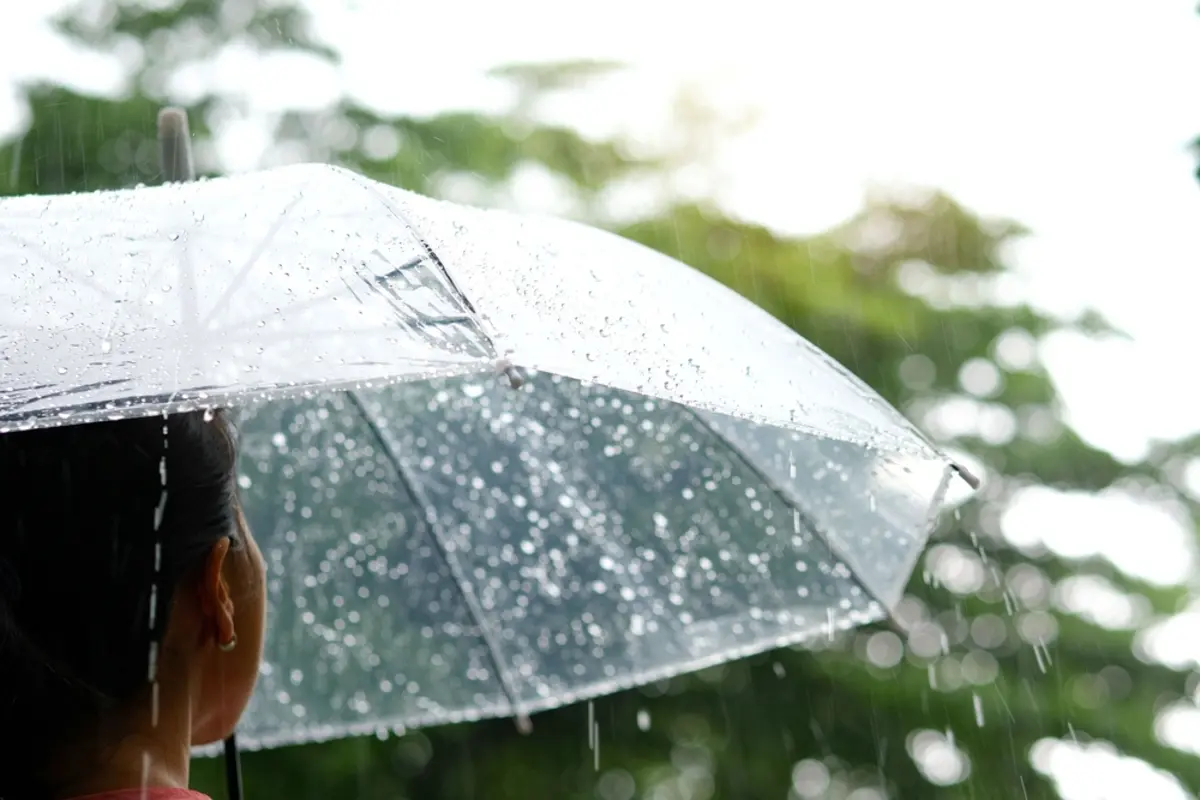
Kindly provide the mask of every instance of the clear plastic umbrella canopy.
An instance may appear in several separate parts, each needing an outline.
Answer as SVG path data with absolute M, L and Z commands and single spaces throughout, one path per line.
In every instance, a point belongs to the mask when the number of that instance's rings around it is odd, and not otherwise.
M 248 517 L 268 561 L 270 630 L 260 683 L 238 735 L 251 748 L 481 717 L 529 713 L 880 619 L 899 599 L 955 468 L 891 407 L 831 359 L 757 307 L 683 264 L 615 236 L 569 222 L 484 211 L 427 199 L 332 167 L 307 165 L 196 183 L 81 195 L 22 197 L 0 204 L 0 432 L 216 406 L 238 407 L 243 444 L 239 479 Z

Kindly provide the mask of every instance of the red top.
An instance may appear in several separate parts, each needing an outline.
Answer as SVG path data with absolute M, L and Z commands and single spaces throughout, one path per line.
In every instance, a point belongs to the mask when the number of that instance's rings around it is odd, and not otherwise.
M 89 795 L 74 800 L 211 800 L 210 798 L 197 792 L 185 789 L 154 787 L 148 787 L 144 789 L 128 789 Z

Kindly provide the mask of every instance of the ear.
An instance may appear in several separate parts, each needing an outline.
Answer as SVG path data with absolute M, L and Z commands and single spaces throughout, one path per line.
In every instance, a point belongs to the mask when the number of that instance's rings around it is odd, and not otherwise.
M 226 537 L 221 539 L 212 546 L 204 562 L 200 588 L 200 607 L 204 622 L 201 635 L 203 640 L 210 640 L 216 644 L 223 644 L 234 640 L 236 633 L 234 626 L 234 604 L 224 573 L 225 563 L 230 550 L 230 539 Z

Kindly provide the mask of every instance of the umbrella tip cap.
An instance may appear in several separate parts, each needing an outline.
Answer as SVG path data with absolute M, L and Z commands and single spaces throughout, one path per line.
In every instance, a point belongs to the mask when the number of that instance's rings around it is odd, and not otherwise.
M 189 135 L 188 114 L 183 108 L 173 107 L 163 107 L 159 112 L 157 118 L 158 129 L 160 134 L 177 135 Z
M 515 390 L 523 387 L 525 383 L 525 377 L 520 370 L 515 367 L 508 359 L 502 359 L 495 364 L 497 369 L 507 380 L 510 388 Z
M 958 463 L 953 463 L 952 467 L 957 474 L 964 480 L 972 490 L 978 490 L 982 483 L 979 477 L 975 475 L 962 465 Z
M 191 140 L 187 113 L 184 109 L 176 107 L 164 107 L 158 113 L 157 122 L 160 166 L 164 182 L 171 183 L 195 180 L 195 173 L 192 155 Z

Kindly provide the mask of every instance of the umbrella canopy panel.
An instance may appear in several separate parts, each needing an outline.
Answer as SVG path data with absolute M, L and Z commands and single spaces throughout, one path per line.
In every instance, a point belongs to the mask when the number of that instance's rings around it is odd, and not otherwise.
M 327 388 L 465 374 L 515 364 L 633 391 L 702 409 L 885 449 L 937 455 L 907 420 L 841 366 L 752 303 L 684 264 L 620 237 L 575 223 L 477 209 L 436 201 L 326 165 L 300 165 L 228 178 L 114 192 L 0 199 L 0 338 L 5 350 L 0 426 L 55 424 L 206 403 L 244 402 Z
M 243 419 L 242 483 L 247 514 L 269 563 L 271 629 L 261 683 L 238 735 L 250 747 L 546 709 L 876 620 L 887 613 L 877 594 L 903 584 L 947 475 L 945 463 L 831 450 L 829 441 L 792 433 L 786 437 L 798 465 L 792 484 L 809 483 L 806 497 L 828 491 L 812 461 L 819 460 L 832 484 L 854 479 L 860 493 L 878 496 L 877 509 L 921 508 L 906 519 L 891 515 L 884 552 L 851 554 L 864 563 L 888 562 L 868 576 L 882 584 L 870 587 L 814 526 L 811 504 L 798 505 L 769 478 L 759 455 L 739 451 L 720 429 L 738 421 L 560 376 L 538 373 L 518 392 L 485 374 L 260 406 Z
M 5 386 L 0 401 L 0 427 L 87 421 L 208 403 L 245 402 L 335 385 L 358 385 L 375 380 L 411 379 L 490 368 L 497 356 L 469 305 L 415 234 L 391 215 L 374 194 L 354 181 L 342 180 L 332 192 L 301 172 L 65 196 L 11 198 L 0 201 L 0 370 Z

